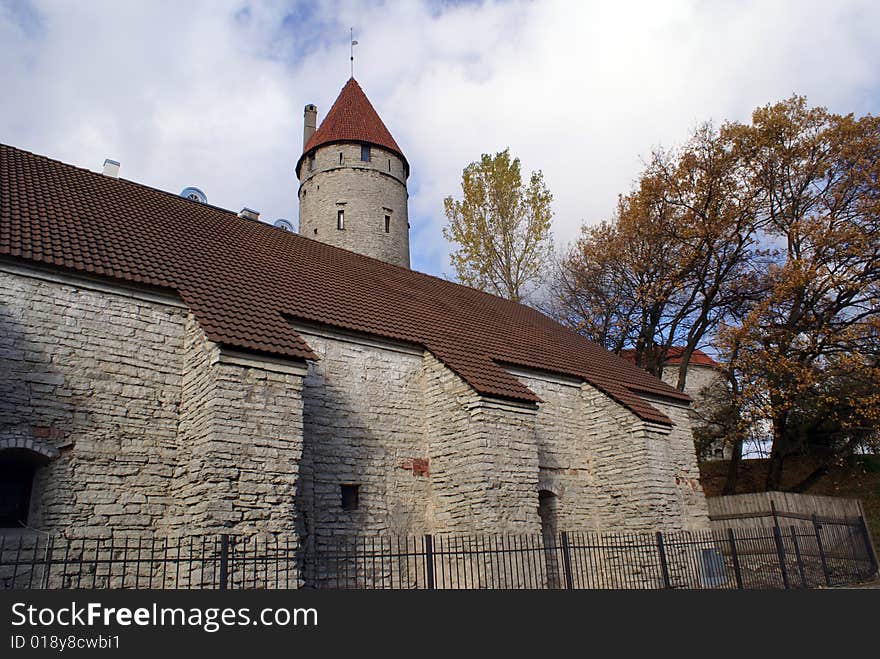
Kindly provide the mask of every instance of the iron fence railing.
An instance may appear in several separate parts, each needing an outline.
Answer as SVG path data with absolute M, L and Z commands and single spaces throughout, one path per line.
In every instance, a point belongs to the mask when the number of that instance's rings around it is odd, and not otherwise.
M 613 588 L 782 589 L 852 585 L 877 576 L 877 562 L 863 519 L 823 519 L 812 517 L 809 524 L 716 530 L 618 534 L 570 532 L 541 536 L 486 535 L 474 536 L 428 535 L 413 537 L 316 537 L 305 547 L 296 536 L 124 537 L 89 539 L 0 535 L 0 588 L 109 588 L 168 589 L 212 588 L 453 589 L 602 589 Z

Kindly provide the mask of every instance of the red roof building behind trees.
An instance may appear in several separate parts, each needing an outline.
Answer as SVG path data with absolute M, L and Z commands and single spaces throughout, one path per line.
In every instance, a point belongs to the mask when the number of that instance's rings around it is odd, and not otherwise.
M 701 350 L 695 349 L 691 355 L 689 362 L 689 366 L 705 366 L 714 367 L 718 365 L 710 356 Z M 668 349 L 664 366 L 672 366 L 681 365 L 683 348 L 679 346 L 673 346 Z M 635 350 L 629 349 L 621 350 L 620 356 L 630 362 L 635 364 Z

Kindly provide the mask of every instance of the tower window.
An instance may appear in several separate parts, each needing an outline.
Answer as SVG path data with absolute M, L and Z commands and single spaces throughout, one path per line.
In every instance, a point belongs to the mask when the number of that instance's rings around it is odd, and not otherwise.
M 339 152 L 339 163 L 341 166 L 344 162 L 343 152 L 342 154 L 342 152 Z
M 308 156 L 308 167 L 309 171 L 313 171 L 314 170 L 315 160 L 315 156 L 316 155 L 312 154 Z
M 348 511 L 358 510 L 359 504 L 359 485 L 355 484 L 343 484 L 341 487 L 341 501 L 342 509 Z
M 345 230 L 344 210 L 340 208 L 337 212 L 337 230 Z
M 370 146 L 366 145 L 361 145 L 361 160 L 365 162 L 370 162 L 371 158 L 371 151 Z
M 388 159 L 388 171 L 391 172 L 391 159 Z
M 391 219 L 390 215 L 385 215 L 384 218 L 384 229 L 385 233 L 389 233 L 390 231 L 390 223 Z

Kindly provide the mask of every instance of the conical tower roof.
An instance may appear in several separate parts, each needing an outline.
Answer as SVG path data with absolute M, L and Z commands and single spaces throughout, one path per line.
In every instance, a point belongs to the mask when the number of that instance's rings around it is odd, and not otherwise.
M 405 156 L 356 80 L 352 77 L 348 81 L 318 128 L 306 143 L 296 168 L 298 172 L 303 159 L 309 152 L 322 145 L 343 142 L 363 142 L 387 149 L 397 154 L 406 162 Z

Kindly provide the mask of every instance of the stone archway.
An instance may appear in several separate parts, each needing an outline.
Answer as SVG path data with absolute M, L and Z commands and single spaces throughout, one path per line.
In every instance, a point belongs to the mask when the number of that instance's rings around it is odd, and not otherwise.
M 0 437 L 0 452 L 7 450 L 22 450 L 27 451 L 41 457 L 45 461 L 51 460 L 57 458 L 59 454 L 58 450 L 35 439 L 23 437 Z
M 58 456 L 57 450 L 36 440 L 28 438 L 8 438 L 0 438 L 0 529 L 19 529 L 28 527 L 36 470 Z

